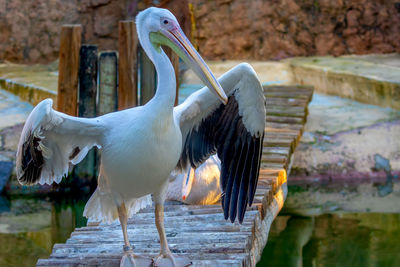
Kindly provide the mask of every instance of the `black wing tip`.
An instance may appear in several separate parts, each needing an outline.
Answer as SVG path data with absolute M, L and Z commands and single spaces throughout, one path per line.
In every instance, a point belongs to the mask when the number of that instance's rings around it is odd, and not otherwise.
M 28 138 L 27 141 L 23 144 L 22 148 L 21 169 L 23 174 L 18 178 L 19 183 L 23 185 L 32 185 L 37 183 L 40 179 L 41 175 L 42 167 L 44 163 L 44 160 L 42 152 L 38 147 L 41 140 L 40 138 L 36 137 L 31 133 Z

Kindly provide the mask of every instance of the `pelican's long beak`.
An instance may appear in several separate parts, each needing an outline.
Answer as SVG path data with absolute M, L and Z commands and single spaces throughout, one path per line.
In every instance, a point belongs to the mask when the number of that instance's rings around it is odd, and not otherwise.
M 215 93 L 218 98 L 225 104 L 227 103 L 227 97 L 224 91 L 219 83 L 212 73 L 207 65 L 184 34 L 179 26 L 175 25 L 175 26 L 169 29 L 168 30 L 164 29 L 159 32 L 150 32 L 150 39 L 152 43 L 156 43 L 169 46 L 177 55 L 183 59 L 183 60 L 199 77 L 210 90 Z
M 182 190 L 182 200 L 185 201 L 189 194 L 190 194 L 195 175 L 195 171 L 193 168 L 189 167 L 189 170 L 187 174 L 185 179 L 183 179 Z

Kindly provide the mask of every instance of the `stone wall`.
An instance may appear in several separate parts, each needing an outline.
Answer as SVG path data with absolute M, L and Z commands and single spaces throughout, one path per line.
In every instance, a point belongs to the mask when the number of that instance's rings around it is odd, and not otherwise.
M 59 35 L 63 24 L 82 24 L 82 43 L 98 44 L 99 50 L 116 50 L 118 46 L 118 21 L 126 19 L 133 19 L 139 11 L 153 4 L 151 0 L 53 0 L 0 0 L 0 61 L 5 60 L 21 63 L 43 63 L 50 62 L 58 58 L 59 40 Z M 182 27 L 186 32 L 190 31 L 190 24 L 187 0 L 165 0 L 158 2 L 158 6 L 168 8 L 176 15 Z
M 0 60 L 8 60 L 14 62 L 24 62 L 28 63 L 45 62 L 49 62 L 57 59 L 58 55 L 60 30 L 63 24 L 73 24 L 78 23 L 83 25 L 83 32 L 82 39 L 84 43 L 91 43 L 98 44 L 100 49 L 117 49 L 118 21 L 127 17 L 127 1 L 123 0 L 36 0 L 32 1 L 18 0 L 0 0 Z
M 333 55 L 400 52 L 400 1 L 390 0 L 253 0 L 220 0 L 216 1 L 200 0 L 191 0 L 193 7 L 196 30 L 193 34 L 195 42 L 198 44 L 201 54 L 210 59 L 255 59 L 259 60 L 278 59 L 295 56 L 320 55 Z
M 98 44 L 100 49 L 117 49 L 118 21 L 133 17 L 139 9 L 156 2 L 165 7 L 170 7 L 184 23 L 187 33 L 192 29 L 193 40 L 198 46 L 203 56 L 208 59 L 252 59 L 263 60 L 308 55 L 337 55 L 355 53 L 354 54 L 400 52 L 400 3 L 393 0 L 261 0 L 220 0 L 216 1 L 202 0 L 166 0 L 160 1 L 142 0 L 40 0 L 28 1 L 22 0 L 0 0 L 0 59 L 23 63 L 49 62 L 58 58 L 59 35 L 62 24 L 69 23 L 79 23 L 83 25 L 83 42 Z M 192 28 L 189 21 L 194 21 Z

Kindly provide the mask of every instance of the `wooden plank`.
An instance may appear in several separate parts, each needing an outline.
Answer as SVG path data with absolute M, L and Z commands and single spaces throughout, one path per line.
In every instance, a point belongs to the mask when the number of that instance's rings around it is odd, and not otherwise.
M 309 101 L 305 99 L 291 98 L 287 98 L 273 97 L 270 97 L 266 98 L 266 104 L 267 106 L 272 105 L 291 106 L 300 106 L 304 107 L 307 103 Z
M 263 149 L 263 153 L 280 154 L 285 155 L 289 155 L 290 151 L 290 148 L 286 147 L 276 147 L 278 146 L 272 147 L 264 146 Z
M 73 116 L 77 116 L 77 95 L 79 60 L 79 54 L 81 43 L 81 36 L 82 30 L 81 25 L 63 25 L 60 36 L 59 66 L 58 77 L 57 110 Z
M 267 123 L 272 122 L 280 123 L 297 124 L 304 124 L 304 118 L 300 117 L 289 117 L 281 116 L 267 115 L 266 118 Z
M 58 266 L 62 265 L 71 266 L 83 266 L 78 263 L 81 262 L 85 262 L 85 266 L 119 266 L 119 262 L 122 256 L 122 253 L 118 254 L 103 253 L 99 254 L 94 254 L 92 255 L 88 254 L 79 257 L 73 256 L 70 254 L 66 253 L 64 254 L 60 254 L 60 258 L 45 259 L 40 259 L 37 264 L 37 266 Z M 219 253 L 205 253 L 201 254 L 191 253 L 179 253 L 180 256 L 184 256 L 192 260 L 193 266 L 223 266 L 227 267 L 236 266 L 247 266 L 242 264 L 249 262 L 248 253 L 223 254 Z M 152 258 L 157 257 L 157 253 L 147 255 Z M 225 257 L 221 257 L 222 254 Z
M 280 133 L 284 134 L 288 136 L 292 136 L 293 138 L 297 138 L 298 134 L 299 134 L 299 130 L 294 130 L 285 128 L 281 128 L 269 127 L 267 126 L 265 129 L 266 132 L 273 132 Z
M 61 259 L 73 260 L 78 261 L 84 257 L 85 261 L 90 260 L 96 258 L 103 260 L 109 259 L 114 260 L 120 260 L 123 252 L 115 253 L 111 253 L 103 252 L 105 253 L 93 254 L 88 253 L 83 255 L 82 254 L 78 257 L 72 253 L 58 253 L 54 259 L 63 260 Z M 200 254 L 192 253 L 182 253 L 184 252 L 178 254 L 190 258 L 188 259 L 197 260 L 232 260 L 236 259 L 236 260 L 244 258 L 249 254 L 245 253 L 227 254 L 213 253 Z M 159 254 L 155 253 L 151 253 L 147 256 L 151 257 L 155 257 Z M 44 260 L 40 260 L 40 262 L 44 263 Z
M 267 128 L 282 129 L 287 129 L 297 131 L 298 136 L 299 134 L 298 130 L 299 131 L 303 129 L 303 125 L 296 124 L 282 123 L 278 123 L 271 122 L 267 123 Z
M 281 98 L 302 99 L 308 102 L 311 101 L 312 96 L 313 92 L 313 88 L 308 86 L 264 86 L 264 95 L 267 97 L 274 98 L 276 97 Z
M 294 142 L 294 138 L 280 138 L 278 137 L 274 138 L 268 137 L 264 137 L 264 140 L 263 145 L 273 147 L 273 146 L 280 147 L 292 147 L 292 145 Z
M 116 51 L 106 51 L 99 54 L 99 67 L 98 78 L 99 76 L 98 99 L 97 114 L 98 116 L 106 114 L 118 110 L 118 86 L 117 82 L 118 78 L 118 57 Z
M 119 21 L 119 54 L 118 75 L 119 79 L 118 96 L 118 109 L 121 110 L 133 107 L 138 104 L 137 97 L 137 63 L 136 65 L 137 57 L 137 50 L 138 42 L 135 25 L 134 21 L 129 20 L 127 21 Z
M 304 118 L 306 114 L 305 109 L 300 109 L 297 107 L 289 107 L 273 106 L 275 107 L 270 106 L 272 107 L 267 107 L 266 111 L 266 115 L 275 116 L 293 117 Z
M 96 116 L 96 106 L 97 84 L 97 46 L 93 45 L 82 45 L 80 50 L 79 71 L 79 96 L 78 117 L 87 117 L 91 118 Z M 86 157 L 77 165 L 75 166 L 73 171 L 74 175 L 73 176 L 81 179 L 90 181 L 96 178 L 96 153 L 93 149 L 88 152 Z

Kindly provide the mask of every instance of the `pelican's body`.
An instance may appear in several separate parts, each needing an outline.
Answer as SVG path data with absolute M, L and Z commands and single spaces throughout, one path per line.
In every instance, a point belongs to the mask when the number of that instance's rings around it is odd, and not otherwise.
M 19 182 L 26 185 L 59 182 L 68 173 L 69 165 L 78 163 L 84 158 L 91 147 L 96 146 L 101 149 L 101 161 L 98 180 L 98 187 L 86 205 L 84 215 L 92 221 L 110 222 L 119 219 L 123 231 L 124 243 L 121 266 L 134 266 L 138 257 L 134 254 L 128 238 L 127 221 L 130 216 L 142 208 L 152 204 L 151 193 L 155 207 L 155 222 L 160 238 L 160 254 L 156 261 L 164 257 L 169 258 L 175 266 L 176 262 L 168 247 L 164 226 L 163 207 L 170 174 L 174 169 L 183 171 L 189 167 L 196 168 L 211 155 L 217 152 L 221 162 L 221 175 L 222 203 L 226 219 L 243 221 L 247 204 L 251 206 L 257 184 L 265 122 L 264 98 L 261 85 L 253 69 L 247 64 L 239 65 L 225 74 L 217 81 L 200 56 L 183 34 L 175 17 L 166 9 L 150 8 L 138 14 L 136 22 L 139 40 L 144 50 L 153 62 L 157 72 L 157 88 L 155 96 L 144 106 L 112 113 L 92 119 L 72 117 L 54 110 L 50 99 L 44 100 L 35 107 L 25 123 L 17 150 L 16 171 Z M 191 95 L 184 103 L 174 108 L 176 86 L 174 70 L 169 59 L 160 46 L 168 45 L 188 64 L 207 86 Z
M 102 169 L 101 178 L 113 177 L 109 181 L 111 190 L 120 193 L 123 198 L 127 200 L 133 198 L 137 198 L 160 191 L 168 176 L 171 171 L 176 165 L 180 155 L 182 143 L 182 137 L 180 129 L 173 119 L 172 112 L 159 113 L 154 111 L 153 103 L 149 102 L 147 105 L 117 113 L 118 115 L 111 114 L 101 117 L 106 125 L 114 125 L 106 131 L 109 133 L 104 137 L 101 162 Z

